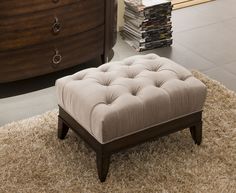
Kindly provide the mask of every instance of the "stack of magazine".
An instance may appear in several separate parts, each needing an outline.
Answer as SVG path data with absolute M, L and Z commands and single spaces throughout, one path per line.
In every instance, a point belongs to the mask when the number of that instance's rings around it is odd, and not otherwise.
M 122 33 L 121 33 L 126 42 L 133 47 L 138 51 L 143 51 L 151 49 L 169 46 L 172 44 L 172 26 L 171 19 L 172 5 L 170 0 L 125 0 L 125 12 L 124 16 L 125 24 Z

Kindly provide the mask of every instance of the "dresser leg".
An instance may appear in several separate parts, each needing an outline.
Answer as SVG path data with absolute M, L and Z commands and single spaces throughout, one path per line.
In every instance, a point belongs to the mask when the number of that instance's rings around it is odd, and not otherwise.
M 104 54 L 101 55 L 101 60 L 102 64 L 105 64 L 107 61 L 107 56 Z
M 58 117 L 58 138 L 61 139 L 65 139 L 66 136 L 68 132 L 69 128 L 59 116 Z

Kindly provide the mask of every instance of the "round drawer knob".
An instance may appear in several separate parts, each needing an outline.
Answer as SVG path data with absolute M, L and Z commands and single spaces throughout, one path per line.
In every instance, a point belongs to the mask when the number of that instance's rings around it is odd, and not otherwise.
M 61 29 L 61 25 L 57 17 L 55 17 L 55 20 L 52 27 L 52 30 L 54 34 L 58 34 L 59 33 Z
M 53 64 L 54 69 L 55 68 L 59 65 L 57 64 L 60 64 L 62 60 L 62 56 L 60 55 L 58 50 L 56 48 L 55 51 L 55 55 L 54 55 L 52 60 Z

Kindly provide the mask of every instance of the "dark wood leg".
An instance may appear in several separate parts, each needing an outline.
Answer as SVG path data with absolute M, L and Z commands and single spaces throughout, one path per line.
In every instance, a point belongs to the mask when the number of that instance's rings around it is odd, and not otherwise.
M 101 60 L 102 64 L 105 64 L 107 61 L 107 56 L 104 54 L 101 55 Z
M 191 127 L 190 128 L 191 135 L 195 143 L 195 144 L 200 145 L 202 141 L 202 122 L 200 122 L 195 125 Z
M 58 138 L 61 139 L 65 139 L 66 136 L 68 132 L 69 128 L 59 116 L 58 117 Z
M 109 169 L 110 161 L 110 157 L 111 155 L 107 153 L 105 153 L 97 152 L 96 157 L 97 166 L 98 174 L 100 181 L 103 182 L 106 180 L 107 174 Z

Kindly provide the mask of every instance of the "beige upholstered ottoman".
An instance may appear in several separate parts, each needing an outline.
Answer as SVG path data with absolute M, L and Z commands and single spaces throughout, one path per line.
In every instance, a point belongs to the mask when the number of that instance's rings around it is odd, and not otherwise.
M 101 181 L 105 181 L 109 166 L 109 161 L 111 154 L 120 150 L 154 138 L 178 131 L 185 128 L 190 128 L 191 134 L 196 144 L 200 145 L 202 136 L 202 110 L 206 95 L 206 88 L 204 84 L 193 76 L 188 70 L 168 59 L 153 54 L 142 56 L 133 56 L 118 62 L 111 62 L 103 65 L 97 68 L 86 69 L 75 74 L 57 80 L 56 85 L 59 105 L 58 138 L 64 139 L 70 127 L 73 130 L 80 136 L 96 151 L 98 173 Z

